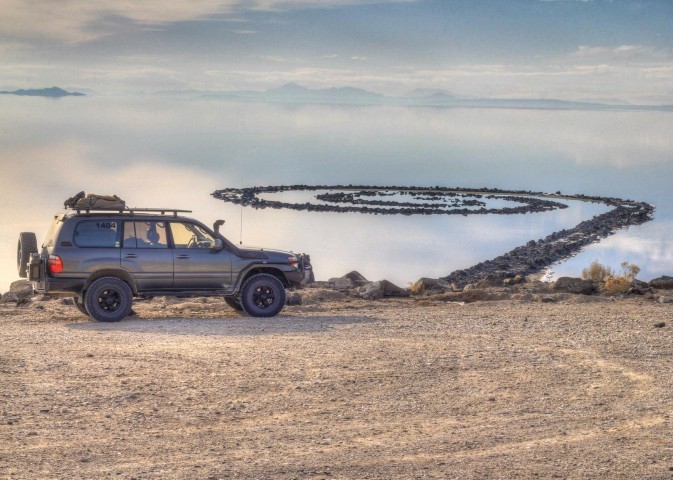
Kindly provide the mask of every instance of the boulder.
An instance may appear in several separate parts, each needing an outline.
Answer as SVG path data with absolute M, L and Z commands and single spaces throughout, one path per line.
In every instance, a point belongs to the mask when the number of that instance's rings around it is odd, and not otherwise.
M 649 282 L 649 286 L 653 288 L 670 290 L 673 289 L 673 277 L 667 276 L 661 276 L 661 277 L 654 279 Z
M 380 283 L 381 282 L 375 282 L 368 285 L 359 288 L 360 297 L 367 300 L 378 300 L 384 298 L 384 291 Z
M 337 290 L 347 290 L 356 287 L 354 283 L 351 279 L 344 277 L 337 277 L 333 278 L 330 278 L 328 281 L 331 287 Z
M 0 299 L 0 303 L 16 303 L 20 302 L 18 297 L 15 293 L 11 292 L 6 292 L 6 293 L 2 295 Z
M 576 294 L 590 295 L 596 291 L 596 285 L 590 280 L 585 280 L 577 278 L 567 277 L 560 277 L 555 283 L 553 289 L 557 291 Z
M 446 280 L 427 278 L 422 278 L 417 281 L 411 286 L 411 292 L 419 294 L 438 294 L 453 291 L 452 285 L 445 281 Z
M 363 275 L 356 271 L 352 271 L 341 277 L 343 278 L 347 278 L 351 280 L 356 286 L 360 287 L 370 283 Z
M 477 288 L 483 288 L 498 287 L 503 285 L 504 278 L 502 276 L 494 274 L 490 274 L 475 284 Z
M 24 299 L 33 296 L 34 292 L 32 283 L 26 280 L 19 280 L 11 283 L 9 292 L 14 294 L 20 299 Z
M 374 283 L 380 283 L 384 291 L 384 296 L 389 297 L 406 297 L 410 295 L 409 291 L 397 286 L 391 282 L 384 280 L 379 281 Z
M 0 296 L 0 303 L 15 303 L 18 305 L 29 303 L 34 293 L 32 283 L 26 280 L 20 280 L 11 283 L 10 290 L 3 295 Z
M 295 305 L 302 305 L 302 298 L 300 294 L 296 292 L 291 292 L 287 294 L 286 299 L 286 305 L 290 306 Z
M 663 304 L 672 303 L 673 303 L 673 297 L 665 296 L 659 296 L 658 301 Z
M 409 292 L 406 290 L 401 288 L 386 280 L 381 280 L 364 286 L 359 288 L 360 297 L 370 300 L 375 300 L 387 297 L 404 297 L 409 296 Z

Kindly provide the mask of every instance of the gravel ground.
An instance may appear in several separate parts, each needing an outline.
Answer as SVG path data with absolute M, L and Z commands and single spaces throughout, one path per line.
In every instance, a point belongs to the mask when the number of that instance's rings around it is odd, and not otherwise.
M 579 296 L 554 303 L 505 301 L 462 304 L 415 298 L 378 301 L 326 300 L 285 309 L 277 319 L 254 319 L 239 315 L 219 300 L 138 302 L 134 308 L 138 315 L 116 324 L 94 323 L 57 299 L 20 306 L 0 305 L 0 477 L 9 479 L 62 478 L 210 479 L 229 478 L 283 479 L 538 478 L 673 479 L 673 306 L 633 297 L 618 299 Z

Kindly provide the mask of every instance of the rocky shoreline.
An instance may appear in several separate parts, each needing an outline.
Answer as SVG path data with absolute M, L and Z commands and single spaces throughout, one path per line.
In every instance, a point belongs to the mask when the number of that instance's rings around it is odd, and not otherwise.
M 568 277 L 562 277 L 554 282 L 543 282 L 520 275 L 505 278 L 495 275 L 489 275 L 477 282 L 464 285 L 449 282 L 444 279 L 421 278 L 408 288 L 402 288 L 386 280 L 370 281 L 355 270 L 340 277 L 331 278 L 327 281 L 317 281 L 288 296 L 288 305 L 300 305 L 304 303 L 315 303 L 326 300 L 335 301 L 346 301 L 350 299 L 379 300 L 387 298 L 430 298 L 434 300 L 468 303 L 479 301 L 493 301 L 514 300 L 527 302 L 550 303 L 579 297 L 590 297 L 607 299 L 628 296 L 632 296 L 661 303 L 673 303 L 673 277 L 664 276 L 645 282 L 634 279 L 617 291 L 607 289 L 604 282 Z

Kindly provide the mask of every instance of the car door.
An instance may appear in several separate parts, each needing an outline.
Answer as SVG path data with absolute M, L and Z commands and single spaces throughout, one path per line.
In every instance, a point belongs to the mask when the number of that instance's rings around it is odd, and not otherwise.
M 121 266 L 134 275 L 140 290 L 160 290 L 173 288 L 173 255 L 169 246 L 166 221 L 149 219 L 149 220 L 124 221 L 124 232 L 121 256 Z
M 191 289 L 224 290 L 229 288 L 232 280 L 231 269 L 232 255 L 225 249 L 215 249 L 216 244 L 214 236 L 199 224 L 186 221 L 170 221 L 169 226 L 173 243 L 174 281 L 173 285 L 175 289 Z

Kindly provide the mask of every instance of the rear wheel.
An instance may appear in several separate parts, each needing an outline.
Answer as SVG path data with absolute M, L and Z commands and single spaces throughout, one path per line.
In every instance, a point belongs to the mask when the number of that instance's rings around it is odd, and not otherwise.
M 282 309 L 285 304 L 285 290 L 283 285 L 279 279 L 270 274 L 259 273 L 254 275 L 247 279 L 242 289 L 241 300 L 241 305 L 244 311 L 249 314 L 256 317 L 271 317 L 277 315 Z
M 101 322 L 117 322 L 128 316 L 131 311 L 132 303 L 132 292 L 129 286 L 125 282 L 118 278 L 114 277 L 103 277 L 94 281 L 87 290 L 85 295 L 84 302 L 87 313 L 94 319 Z
M 17 263 L 18 273 L 21 278 L 27 278 L 27 269 L 30 259 L 31 254 L 38 253 L 37 244 L 37 240 L 35 234 L 31 232 L 22 232 L 19 236 L 17 251 Z

